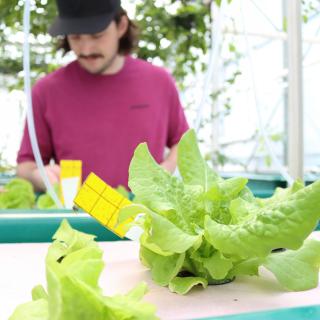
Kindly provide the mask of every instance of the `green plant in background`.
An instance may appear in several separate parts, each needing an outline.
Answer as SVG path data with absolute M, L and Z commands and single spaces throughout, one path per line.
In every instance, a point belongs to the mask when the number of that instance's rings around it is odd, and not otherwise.
M 204 54 L 207 50 L 208 31 L 206 27 L 209 17 L 208 6 L 201 1 L 190 1 L 169 1 L 172 5 L 174 2 L 177 9 L 175 13 L 169 13 L 165 8 L 169 4 L 164 2 L 163 6 L 156 6 L 155 1 L 148 1 L 140 2 L 136 7 L 136 13 L 137 21 L 142 31 L 137 55 L 142 58 L 147 59 L 159 58 L 173 69 L 174 75 L 181 81 L 187 73 L 195 71 L 195 63 L 198 59 L 199 52 L 191 49 L 198 49 Z M 31 12 L 31 62 L 32 78 L 34 79 L 57 68 L 61 55 L 56 58 L 56 40 L 47 36 L 47 30 L 48 26 L 56 15 L 55 1 L 51 0 L 32 1 Z M 0 51 L 1 55 L 0 66 L 0 74 L 16 75 L 22 68 L 22 55 L 21 44 L 14 36 L 23 30 L 22 22 L 24 2 L 13 2 L 9 0 L 1 0 L 0 5 Z M 21 81 L 15 85 L 21 87 Z
M 133 1 L 137 3 L 135 18 L 141 30 L 140 39 L 137 54 L 140 58 L 150 60 L 159 59 L 172 70 L 174 75 L 179 82 L 183 86 L 184 77 L 188 74 L 196 73 L 196 66 L 199 61 L 199 56 L 206 54 L 210 40 L 210 12 L 209 8 L 211 1 L 193 0 L 169 1 L 157 2 L 149 0 L 145 1 Z M 56 60 L 56 40 L 47 35 L 47 28 L 56 15 L 56 6 L 54 0 L 36 0 L 31 3 L 31 53 L 32 75 L 34 79 L 57 68 L 60 56 Z M 0 74 L 16 75 L 22 68 L 22 56 L 21 43 L 14 37 L 24 29 L 22 24 L 24 2 L 14 2 L 10 0 L 0 0 L 0 51 L 1 55 L 0 66 Z M 206 65 L 202 62 L 201 69 L 205 69 Z M 219 6 L 222 1 L 214 0 Z
M 47 209 L 58 209 L 57 206 L 54 201 L 51 197 L 48 192 L 45 193 L 40 195 L 37 200 L 36 205 L 37 208 L 42 210 Z M 60 193 L 60 191 L 59 184 L 55 184 L 54 187 L 55 192 L 58 196 Z
M 0 210 L 15 209 L 27 209 L 25 210 L 38 209 L 42 210 L 59 209 L 51 197 L 47 192 L 39 195 L 38 197 L 34 194 L 34 190 L 32 185 L 29 181 L 19 178 L 13 178 L 6 184 L 0 188 Z M 118 186 L 117 191 L 125 197 L 129 199 L 131 196 L 124 186 Z M 60 193 L 60 188 L 59 184 L 55 184 L 54 189 L 57 195 L 61 194 Z
M 140 239 L 140 256 L 142 263 L 150 269 L 153 280 L 161 286 L 168 286 L 171 291 L 183 294 L 187 293 L 194 285 L 201 284 L 204 288 L 209 284 L 218 284 L 230 281 L 239 275 L 259 275 L 259 265 L 269 269 L 286 289 L 296 291 L 317 287 L 320 262 L 320 242 L 315 240 L 305 240 L 314 229 L 320 217 L 320 180 L 305 188 L 298 180 L 291 188 L 277 190 L 270 199 L 256 199 L 246 185 L 247 179 L 239 177 L 225 180 L 218 176 L 207 164 L 201 156 L 194 131 L 190 130 L 183 137 L 178 146 L 178 165 L 182 180 L 169 174 L 155 162 L 144 143 L 137 147 L 130 165 L 129 184 L 139 203 L 123 208 L 120 213 L 119 222 L 141 213 L 145 216 L 136 222 L 145 230 Z M 287 248 L 286 252 L 271 254 L 272 250 L 278 248 Z
M 22 46 L 23 16 L 24 2 L 20 1 L 0 0 L 0 7 L 0 74 L 15 76 L 15 81 L 9 88 L 14 88 L 19 89 L 23 87 L 22 76 L 16 77 L 22 70 Z M 55 1 L 49 0 L 31 1 L 31 15 L 30 20 L 32 20 L 30 34 L 31 61 L 32 79 L 34 80 L 58 67 L 59 63 L 55 57 L 55 45 L 56 41 L 51 39 L 47 35 L 47 29 L 50 21 L 52 21 L 56 13 Z
M 150 0 L 139 3 L 136 7 L 136 18 L 141 30 L 141 40 L 139 44 L 138 56 L 147 60 L 159 59 L 171 69 L 175 77 L 179 82 L 182 87 L 185 75 L 197 73 L 196 66 L 199 65 L 199 56 L 206 54 L 210 40 L 210 13 L 209 4 L 199 0 L 195 1 L 190 0 L 182 1 L 167 1 L 161 8 L 157 2 Z M 205 70 L 206 65 L 203 62 L 200 69 Z
M 0 210 L 15 209 L 24 209 L 28 210 L 35 209 L 57 209 L 56 205 L 48 193 L 41 194 L 37 199 L 32 185 L 29 181 L 19 178 L 13 178 L 6 184 L 0 188 Z M 59 186 L 58 184 L 53 187 L 58 195 L 59 193 Z
M 158 319 L 155 315 L 155 307 L 148 303 L 141 301 L 147 290 L 146 284 L 142 283 L 138 285 L 126 295 L 118 295 L 111 297 L 103 295 L 102 290 L 98 284 L 100 275 L 104 267 L 104 263 L 102 258 L 103 252 L 94 240 L 95 236 L 83 233 L 73 229 L 71 227 L 65 219 L 53 237 L 54 241 L 49 248 L 46 258 L 46 268 L 47 292 L 40 284 L 32 289 L 32 297 L 33 301 L 18 306 L 12 315 L 8 320 L 52 320 L 56 319 L 63 320 L 102 320 L 106 319 L 123 320 L 129 319 L 136 320 L 147 320 Z
M 10 181 L 10 182 L 0 189 L 0 209 L 29 209 L 34 207 L 35 203 L 35 196 L 33 191 L 33 187 L 31 183 L 23 179 L 15 178 Z

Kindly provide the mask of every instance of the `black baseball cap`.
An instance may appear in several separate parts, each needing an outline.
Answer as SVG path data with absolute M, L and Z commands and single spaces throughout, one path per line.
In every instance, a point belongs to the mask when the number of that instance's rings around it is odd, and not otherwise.
M 120 0 L 56 0 L 58 9 L 58 16 L 49 29 L 49 34 L 53 36 L 73 34 L 90 34 L 97 33 L 105 29 L 112 21 L 121 8 Z

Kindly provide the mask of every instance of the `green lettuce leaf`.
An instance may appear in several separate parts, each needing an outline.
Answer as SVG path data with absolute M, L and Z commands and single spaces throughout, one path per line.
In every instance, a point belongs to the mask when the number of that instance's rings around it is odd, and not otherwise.
M 145 283 L 141 283 L 125 295 L 118 295 L 111 297 L 105 297 L 104 302 L 109 309 L 112 310 L 112 315 L 114 320 L 122 319 L 147 320 L 153 320 L 158 318 L 154 316 L 155 312 L 155 306 L 145 302 L 141 301 L 141 299 L 147 291 L 147 287 Z M 103 319 L 109 319 L 107 316 Z
M 312 240 L 311 239 L 305 241 L 304 245 L 299 250 L 295 251 L 290 250 L 283 252 L 270 255 L 267 257 L 263 265 L 274 274 L 282 286 L 292 291 L 299 291 L 311 289 L 317 287 L 318 283 L 320 262 L 320 241 Z
M 278 203 L 285 200 L 291 195 L 304 188 L 304 185 L 302 181 L 298 180 L 297 180 L 288 188 L 282 188 L 278 187 L 270 198 L 260 199 L 259 200 L 260 205 L 264 206 L 265 205 L 269 205 L 273 203 Z
M 149 267 L 151 270 L 152 279 L 158 284 L 162 286 L 168 285 L 171 280 L 177 275 L 181 268 L 184 262 L 185 254 L 175 254 L 168 256 L 162 256 L 153 252 L 145 247 L 141 246 L 140 251 L 140 256 L 143 261 L 143 264 Z
M 35 286 L 32 290 L 32 300 L 45 299 L 49 298 L 48 297 L 48 296 L 45 290 L 42 285 L 37 285 L 39 286 Z
M 183 294 L 187 292 L 197 283 L 218 284 L 227 282 L 239 275 L 259 275 L 259 266 L 264 265 L 273 270 L 279 281 L 292 290 L 311 287 L 317 280 L 312 272 L 319 269 L 318 265 L 309 266 L 311 280 L 302 275 L 301 283 L 293 285 L 283 280 L 276 266 L 280 265 L 282 255 L 276 256 L 271 255 L 272 249 L 283 248 L 298 250 L 308 236 L 314 229 L 320 217 L 320 180 L 305 188 L 299 180 L 288 188 L 278 188 L 272 197 L 265 199 L 255 198 L 247 185 L 247 179 L 240 177 L 231 178 L 226 180 L 219 177 L 207 164 L 201 156 L 194 130 L 189 130 L 182 138 L 178 146 L 178 163 L 181 179 L 171 176 L 156 163 L 145 144 L 138 145 L 129 168 L 129 184 L 141 205 L 137 204 L 124 208 L 120 214 L 121 220 L 142 213 L 144 217 L 140 225 L 145 230 L 140 239 L 141 248 L 140 253 L 141 262 L 150 269 L 153 280 L 161 285 L 169 285 L 170 290 Z M 306 256 L 294 255 L 290 257 L 292 264 L 299 266 Z M 296 276 L 292 273 L 288 272 L 289 279 Z
M 151 211 L 150 210 L 150 215 L 152 222 L 152 232 L 148 238 L 149 242 L 153 243 L 160 247 L 162 250 L 177 253 L 183 253 L 202 239 L 202 234 L 198 235 L 191 235 L 184 232 L 173 224 L 165 218 Z
M 38 286 L 33 289 L 32 294 L 34 301 L 17 307 L 10 319 L 11 320 L 36 320 L 40 319 L 57 320 L 89 320 L 93 319 L 98 320 L 112 319 L 116 320 L 139 319 L 157 319 L 155 315 L 155 307 L 140 300 L 147 291 L 146 284 L 140 284 L 126 295 L 119 295 L 112 297 L 108 297 L 104 296 L 98 283 L 100 275 L 103 269 L 104 265 L 102 258 L 102 251 L 94 240 L 94 236 L 83 233 L 73 229 L 71 227 L 65 219 L 54 236 L 55 241 L 51 245 L 48 250 L 46 261 L 47 293 L 42 286 Z
M 212 200 L 213 201 L 230 201 L 236 198 L 245 187 L 248 181 L 248 179 L 240 177 L 234 177 L 236 178 L 232 178 L 225 180 L 221 180 L 218 182 L 214 183 L 212 187 L 210 188 L 206 194 L 206 197 Z
M 226 277 L 233 266 L 233 264 L 231 260 L 222 256 L 221 252 L 216 251 L 211 257 L 204 259 L 203 263 L 205 268 L 209 271 L 209 273 L 213 279 L 220 280 L 226 278 Z
M 207 280 L 203 278 L 199 277 L 175 277 L 169 284 L 169 291 L 174 292 L 182 295 L 188 293 L 194 286 L 198 285 L 202 285 L 203 288 L 206 288 L 208 284 Z
M 184 183 L 187 185 L 194 185 L 201 186 L 204 192 L 208 192 L 212 186 L 215 182 L 221 178 L 211 169 L 209 167 L 205 160 L 202 157 L 198 146 L 195 132 L 192 130 L 190 130 L 184 134 L 178 145 L 178 168 Z
M 183 183 L 177 178 L 171 175 L 154 161 L 145 143 L 138 145 L 135 151 L 134 156 L 130 164 L 129 173 L 129 186 L 139 201 L 154 212 L 164 216 L 178 227 L 188 233 L 193 233 L 192 223 L 198 223 L 200 217 L 204 218 L 204 213 L 200 204 L 194 196 L 194 192 L 198 194 L 196 189 L 185 189 Z
M 235 263 L 234 267 L 231 271 L 229 275 L 231 277 L 233 277 L 239 275 L 258 276 L 259 274 L 259 266 L 263 264 L 264 259 L 258 258 L 253 258 L 245 260 Z
M 279 203 L 272 203 L 261 208 L 255 213 L 250 214 L 251 218 L 237 224 L 231 225 L 222 225 L 207 217 L 205 221 L 205 237 L 212 245 L 224 254 L 237 256 L 243 259 L 253 257 L 263 257 L 268 255 L 272 249 L 279 248 L 286 248 L 294 250 L 298 249 L 306 238 L 315 228 L 320 217 L 320 203 L 319 199 L 320 191 L 320 181 L 318 181 L 292 194 L 285 200 Z
M 4 186 L 3 190 L 0 191 L 0 209 L 30 209 L 34 207 L 35 203 L 35 197 L 32 184 L 28 181 L 23 179 L 17 178 L 13 178 L 9 183 Z
M 25 303 L 20 305 L 15 309 L 14 313 L 10 316 L 9 320 L 49 320 L 48 303 L 46 299 L 38 299 L 38 300 Z
M 36 205 L 38 209 L 56 209 L 57 207 L 57 206 L 54 201 L 51 197 L 48 192 L 45 193 L 40 195 L 37 200 Z M 55 184 L 54 186 L 54 190 L 57 195 L 61 194 L 60 193 L 59 184 Z

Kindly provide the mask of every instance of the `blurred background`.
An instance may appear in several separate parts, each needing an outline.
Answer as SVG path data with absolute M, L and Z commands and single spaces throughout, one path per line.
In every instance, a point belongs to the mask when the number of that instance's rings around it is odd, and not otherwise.
M 278 170 L 266 146 L 259 130 L 257 108 L 260 109 L 262 122 L 273 149 L 281 164 L 288 166 L 287 150 L 288 70 L 287 5 L 285 0 L 264 0 L 216 1 L 211 13 L 210 10 L 211 1 L 137 1 L 123 0 L 123 6 L 128 12 L 130 17 L 137 21 L 141 30 L 141 38 L 137 55 L 159 65 L 164 65 L 172 72 L 178 82 L 181 96 L 190 125 L 194 124 L 198 115 L 200 119 L 199 139 L 205 156 L 219 171 L 270 174 L 279 174 Z M 2 0 L 0 7 L 0 171 L 7 174 L 14 173 L 16 154 L 19 146 L 25 114 L 22 61 L 23 25 L 22 27 L 23 1 Z M 304 173 L 311 174 L 319 172 L 320 139 L 317 77 L 320 69 L 320 28 L 319 1 L 307 0 L 301 2 L 302 35 L 303 97 L 304 119 Z M 63 57 L 61 52 L 55 52 L 54 40 L 45 32 L 56 12 L 54 1 L 50 0 L 32 1 L 32 10 L 31 14 L 32 28 L 30 38 L 33 81 L 48 72 L 72 60 L 71 54 Z M 213 72 L 210 79 L 205 78 L 210 60 L 210 50 L 216 50 Z M 206 99 L 201 102 L 206 81 L 210 81 Z M 212 19 L 220 19 L 219 25 L 211 32 Z M 217 48 L 211 47 L 212 39 Z M 202 108 L 199 116 L 200 103 Z
M 243 174 L 256 179 L 279 181 L 284 180 L 280 171 L 286 171 L 290 165 L 288 140 L 290 107 L 288 92 L 289 56 L 291 48 L 288 37 L 299 42 L 301 50 L 301 74 L 300 85 L 303 114 L 299 129 L 303 135 L 302 159 L 303 178 L 314 181 L 320 172 L 320 139 L 317 77 L 320 69 L 320 13 L 320 2 L 315 0 L 302 0 L 300 6 L 301 34 L 288 33 L 290 0 L 280 0 L 196 1 L 192 0 L 178 1 L 163 0 L 151 1 L 122 0 L 122 4 L 131 18 L 137 21 L 141 31 L 139 47 L 135 55 L 165 67 L 173 74 L 178 84 L 181 97 L 190 125 L 197 128 L 202 151 L 209 163 L 224 176 Z M 0 166 L 1 182 L 15 174 L 16 158 L 25 118 L 25 99 L 23 91 L 23 69 L 22 64 L 23 26 L 22 21 L 24 1 L 1 0 L 0 5 Z M 56 13 L 54 0 L 31 0 L 31 33 L 29 39 L 31 50 L 31 82 L 73 59 L 71 52 L 65 56 L 55 50 L 55 41 L 45 32 Z

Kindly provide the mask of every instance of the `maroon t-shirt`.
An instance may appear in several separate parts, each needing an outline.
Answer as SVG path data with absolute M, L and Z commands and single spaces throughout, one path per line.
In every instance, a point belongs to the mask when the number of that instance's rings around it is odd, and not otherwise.
M 112 186 L 122 185 L 127 186 L 128 180 L 128 168 L 135 149 L 140 142 L 147 142 L 150 152 L 159 164 L 163 160 L 165 147 L 171 147 L 178 143 L 183 133 L 189 128 L 182 108 L 174 82 L 170 75 L 162 68 L 154 66 L 145 61 L 127 56 L 123 68 L 117 73 L 113 75 L 94 75 L 87 72 L 75 61 L 39 80 L 33 88 L 32 95 L 36 132 L 42 157 L 46 165 L 52 158 L 58 163 L 63 159 L 83 160 L 83 179 L 91 172 L 95 173 Z M 17 162 L 34 161 L 28 131 L 26 126 L 18 155 Z

